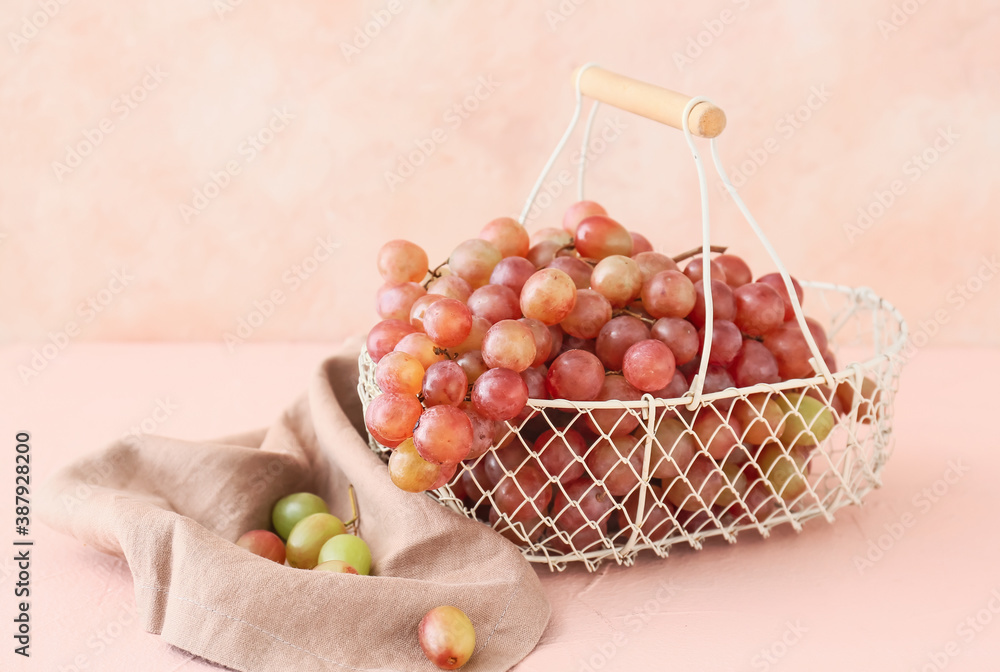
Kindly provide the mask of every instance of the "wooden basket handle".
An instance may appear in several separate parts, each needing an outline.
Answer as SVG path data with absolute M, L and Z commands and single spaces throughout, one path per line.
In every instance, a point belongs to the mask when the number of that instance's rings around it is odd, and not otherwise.
M 579 68 L 573 74 L 574 87 L 579 76 L 580 91 L 584 95 L 621 109 L 683 130 L 683 112 L 691 97 L 668 89 L 634 79 L 595 66 L 585 67 L 581 75 Z M 689 116 L 689 128 L 694 135 L 706 138 L 716 138 L 726 126 L 726 116 L 722 109 L 708 102 L 700 102 L 693 107 Z

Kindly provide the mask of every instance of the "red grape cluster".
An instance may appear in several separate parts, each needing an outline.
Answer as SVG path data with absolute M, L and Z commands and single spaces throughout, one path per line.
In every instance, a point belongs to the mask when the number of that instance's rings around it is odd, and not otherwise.
M 681 397 L 708 350 L 704 393 L 814 376 L 810 352 L 780 273 L 754 277 L 743 258 L 723 253 L 711 258 L 710 286 L 703 283 L 704 259 L 693 252 L 672 257 L 653 251 L 649 240 L 617 223 L 597 202 L 580 201 L 566 210 L 562 227 L 539 230 L 532 243 L 524 226 L 506 216 L 489 222 L 477 238 L 458 244 L 446 263 L 428 274 L 428 256 L 418 245 L 400 240 L 388 242 L 378 253 L 378 268 L 385 282 L 376 296 L 381 321 L 368 333 L 367 352 L 376 364 L 375 379 L 381 392 L 368 406 L 364 420 L 373 438 L 391 449 L 389 473 L 396 486 L 415 493 L 449 484 L 459 497 L 474 503 L 489 491 L 491 521 L 530 522 L 551 514 L 560 528 L 604 535 L 611 517 L 628 512 L 643 465 L 640 414 L 613 409 L 592 409 L 572 426 L 552 425 L 554 414 L 540 422 L 527 399 L 562 399 L 579 402 Z M 683 508 L 696 475 L 715 478 L 722 493 L 724 459 L 738 444 L 754 444 L 759 464 L 791 460 L 787 451 L 768 458 L 765 444 L 781 435 L 786 411 L 767 394 L 716 405 L 717 412 L 660 422 L 657 442 L 666 452 L 651 474 L 661 485 L 662 501 Z M 832 391 L 813 385 L 808 394 L 845 413 L 855 401 L 849 385 Z M 832 372 L 837 368 L 825 332 L 816 320 L 805 321 Z M 706 293 L 713 299 L 713 332 L 709 349 L 705 347 Z M 518 427 L 522 442 L 514 442 L 508 427 Z M 792 279 L 800 304 L 802 288 Z M 670 481 L 682 472 L 689 478 Z

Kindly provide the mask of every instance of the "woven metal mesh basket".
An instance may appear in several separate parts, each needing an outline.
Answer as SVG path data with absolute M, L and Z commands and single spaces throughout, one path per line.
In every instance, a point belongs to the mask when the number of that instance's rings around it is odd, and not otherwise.
M 664 400 L 647 394 L 637 401 L 531 400 L 518 418 L 504 423 L 486 453 L 461 463 L 450 483 L 428 494 L 448 508 L 489 525 L 522 548 L 526 559 L 560 570 L 576 560 L 592 570 L 607 559 L 629 566 L 643 549 L 665 558 L 676 543 L 699 549 L 712 536 L 735 542 L 739 533 L 751 529 L 766 538 L 773 527 L 787 522 L 798 532 L 806 520 L 821 516 L 833 523 L 835 511 L 860 499 L 880 482 L 880 475 L 891 450 L 893 406 L 908 328 L 898 311 L 870 289 L 802 282 L 810 315 L 826 328 L 830 352 L 847 365 L 837 370 L 824 358 L 808 328 L 789 275 L 722 168 L 713 139 L 712 156 L 725 186 L 775 263 L 785 283 L 798 322 L 813 355 L 814 377 L 703 394 L 708 352 L 684 396 Z M 703 98 L 678 99 L 669 91 L 661 101 L 677 111 L 652 117 L 683 129 L 698 171 L 702 202 L 703 256 L 711 255 L 707 189 L 704 170 L 689 123 L 699 109 L 720 111 Z M 577 104 L 571 123 L 535 185 L 522 214 L 522 223 L 545 177 L 577 124 L 582 106 L 581 79 L 588 66 L 576 74 Z M 380 392 L 375 381 L 375 363 L 362 350 L 358 391 L 365 408 Z M 712 298 L 707 293 L 704 341 L 710 346 L 712 337 Z M 387 461 L 391 451 L 370 437 L 370 448 Z M 518 480 L 518 475 L 529 468 L 543 475 L 541 486 L 537 477 Z M 585 148 L 598 106 L 596 102 L 583 135 Z M 525 492 L 522 480 L 536 482 L 531 492 Z M 583 200 L 583 166 L 581 162 L 579 198 Z M 710 265 L 705 265 L 705 283 L 709 283 Z M 507 506 L 496 506 L 501 494 Z
M 741 531 L 752 530 L 767 538 L 772 527 L 789 522 L 797 532 L 805 521 L 820 516 L 832 523 L 834 512 L 846 505 L 858 504 L 867 492 L 880 485 L 880 473 L 891 451 L 892 406 L 902 362 L 898 355 L 905 338 L 904 322 L 895 308 L 867 289 L 804 282 L 814 318 L 824 319 L 835 351 L 856 361 L 833 375 L 833 388 L 822 376 L 705 394 L 698 405 L 688 409 L 692 395 L 662 400 L 647 395 L 640 401 L 573 402 L 562 400 L 529 400 L 530 418 L 507 422 L 487 454 L 460 464 L 452 483 L 462 482 L 459 494 L 450 484 L 428 494 L 456 512 L 485 522 L 522 547 L 527 559 L 559 570 L 572 561 L 582 561 L 591 570 L 604 560 L 630 565 L 638 552 L 647 549 L 664 558 L 677 542 L 699 549 L 706 538 L 722 537 L 733 543 Z M 528 463 L 542 470 L 554 492 L 545 511 L 535 507 L 537 492 L 525 493 L 523 506 L 510 517 L 496 514 L 494 498 L 501 484 L 493 485 L 484 468 L 491 459 L 510 478 Z M 595 490 L 583 496 L 602 499 L 606 505 L 586 511 L 559 479 L 571 466 L 556 474 L 546 468 L 545 451 L 561 449 L 569 429 L 581 430 L 589 444 L 573 459 L 595 482 Z M 753 396 L 782 401 L 786 429 L 793 420 L 804 426 L 795 436 L 779 436 L 758 416 L 758 425 L 735 434 L 730 425 L 737 406 Z M 817 443 L 807 415 L 796 409 L 802 394 L 814 396 L 833 410 L 835 422 L 827 437 Z M 380 392 L 375 382 L 373 361 L 361 352 L 359 393 L 365 406 Z M 588 460 L 601 444 L 617 438 L 617 460 Z M 387 460 L 391 450 L 370 439 L 371 448 Z M 553 437 L 536 450 L 538 436 L 553 429 Z M 708 435 L 701 424 L 716 425 Z M 757 444 L 745 441 L 751 431 Z

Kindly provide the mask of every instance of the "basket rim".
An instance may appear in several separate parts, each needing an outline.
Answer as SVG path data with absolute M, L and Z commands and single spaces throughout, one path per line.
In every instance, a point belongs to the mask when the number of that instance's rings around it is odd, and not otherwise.
M 881 353 L 861 362 L 853 362 L 832 373 L 832 379 L 837 383 L 854 380 L 859 386 L 865 370 L 873 368 L 898 356 L 908 337 L 908 330 L 905 320 L 895 306 L 868 287 L 852 287 L 834 283 L 811 281 L 799 281 L 803 287 L 839 292 L 851 296 L 856 300 L 887 311 L 896 320 L 900 327 L 898 338 Z M 682 396 L 671 398 L 658 398 L 646 392 L 639 400 L 631 401 L 616 400 L 600 401 L 574 401 L 563 399 L 544 399 L 528 398 L 527 405 L 537 409 L 572 409 L 578 411 L 582 409 L 634 409 L 673 408 L 681 406 L 690 406 L 694 400 L 694 394 L 689 390 Z M 827 383 L 826 379 L 820 372 L 813 377 L 792 379 L 771 384 L 761 383 L 747 387 L 731 387 L 721 391 L 700 395 L 699 406 L 710 404 L 717 401 L 759 393 L 777 393 Z M 368 353 L 366 344 L 362 344 L 361 357 L 374 364 Z

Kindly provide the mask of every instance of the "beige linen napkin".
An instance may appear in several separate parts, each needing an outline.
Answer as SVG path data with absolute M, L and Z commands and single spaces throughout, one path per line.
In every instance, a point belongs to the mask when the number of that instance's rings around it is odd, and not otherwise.
M 38 501 L 39 511 L 46 523 L 106 553 L 122 556 L 130 566 L 143 627 L 171 644 L 228 667 L 243 671 L 382 670 L 415 671 L 436 669 L 423 655 L 417 640 L 417 623 L 430 608 L 453 604 L 468 613 L 477 631 L 476 651 L 464 670 L 479 672 L 508 670 L 533 649 L 548 621 L 549 607 L 534 571 L 514 546 L 482 524 L 459 516 L 424 496 L 401 492 L 389 480 L 386 467 L 367 447 L 360 401 L 357 395 L 357 350 L 347 349 L 325 362 L 310 382 L 307 394 L 293 405 L 268 429 L 211 442 L 193 442 L 153 436 L 119 442 L 100 453 L 64 468 L 47 482 Z M 288 493 L 307 490 L 326 498 L 335 516 L 350 518 L 348 484 L 354 484 L 360 512 L 360 534 L 372 547 L 374 576 L 368 577 L 299 570 L 258 557 L 232 543 L 245 531 L 269 526 L 272 503 Z

